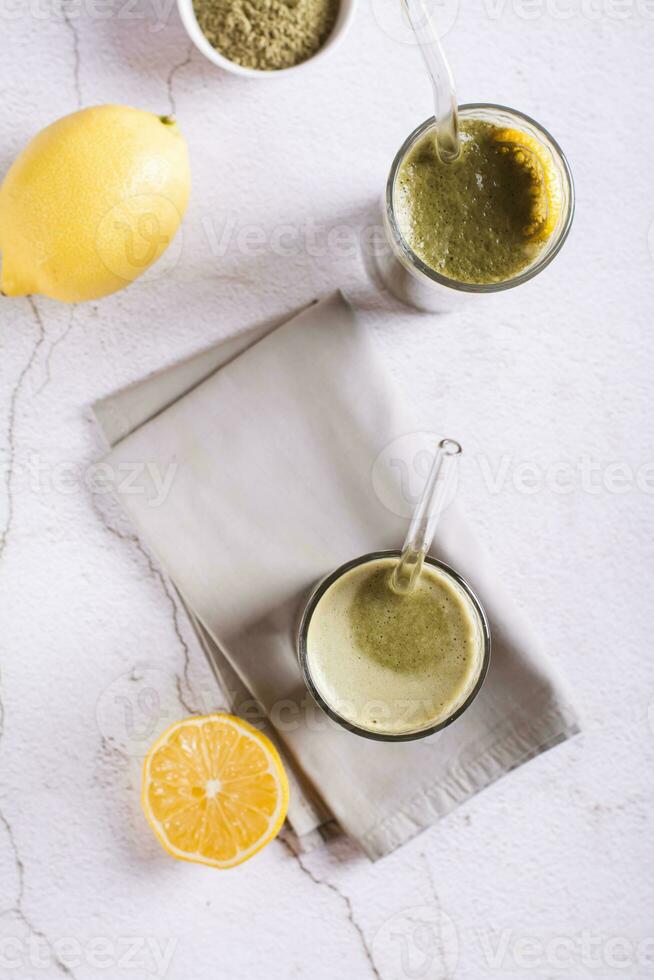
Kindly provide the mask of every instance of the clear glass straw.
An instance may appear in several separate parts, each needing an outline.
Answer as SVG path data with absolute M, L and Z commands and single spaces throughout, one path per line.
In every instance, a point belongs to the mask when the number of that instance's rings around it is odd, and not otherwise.
M 458 119 L 457 102 L 452 72 L 446 59 L 435 28 L 426 5 L 427 0 L 403 0 L 404 7 L 418 43 L 420 51 L 432 84 L 435 108 L 436 138 L 439 156 L 444 163 L 452 162 L 458 157 L 460 149 L 458 133 Z
M 424 558 L 431 546 L 439 519 L 448 501 L 449 492 L 462 450 L 461 444 L 451 439 L 443 439 L 439 444 L 423 490 L 411 520 L 401 556 L 393 572 L 390 580 L 391 588 L 397 593 L 406 594 L 412 591 L 422 570 Z

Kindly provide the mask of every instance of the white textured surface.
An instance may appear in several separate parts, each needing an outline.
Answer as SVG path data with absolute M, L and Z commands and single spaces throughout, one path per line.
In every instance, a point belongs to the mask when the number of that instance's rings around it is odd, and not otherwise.
M 0 160 L 3 170 L 35 130 L 78 105 L 117 100 L 164 112 L 174 103 L 190 146 L 195 185 L 179 261 L 169 273 L 96 304 L 71 309 L 43 300 L 1 300 L 5 536 L 0 541 L 3 733 L 0 808 L 0 976 L 55 978 L 66 968 L 79 980 L 157 976 L 151 945 L 172 941 L 168 978 L 364 978 L 649 977 L 653 970 L 651 795 L 654 726 L 651 624 L 653 441 L 651 300 L 654 265 L 648 246 L 654 138 L 651 126 L 653 12 L 645 4 L 474 2 L 444 13 L 452 26 L 446 38 L 463 101 L 490 100 L 517 106 L 549 126 L 572 160 L 579 206 L 571 238 L 550 270 L 531 285 L 441 319 L 408 313 L 374 290 L 358 258 L 335 248 L 245 254 L 236 241 L 218 255 L 225 219 L 271 231 L 315 218 L 321 247 L 329 227 L 369 221 L 392 155 L 409 130 L 430 112 L 418 55 L 379 28 L 381 0 L 362 4 L 350 37 L 326 63 L 276 83 L 247 83 L 220 73 L 191 50 L 173 10 L 157 31 L 157 4 L 68 4 L 66 20 L 55 4 L 32 2 L 4 7 Z M 239 871 L 222 874 L 167 859 L 144 825 L 138 805 L 138 760 L 113 750 L 96 705 L 113 704 L 135 665 L 151 664 L 169 712 L 186 711 L 178 701 L 220 703 L 209 672 L 170 591 L 109 498 L 91 494 L 82 477 L 102 448 L 88 405 L 115 388 L 248 326 L 285 313 L 339 284 L 345 288 L 372 326 L 383 355 L 426 426 L 459 437 L 468 452 L 462 481 L 469 510 L 504 574 L 576 691 L 586 733 L 502 780 L 431 831 L 373 867 L 344 844 L 296 860 L 279 841 Z M 601 469 L 618 462 L 649 477 L 650 488 L 591 487 L 580 472 L 566 495 L 542 483 L 531 493 L 520 492 L 521 463 L 580 465 L 585 455 Z M 151 705 L 133 703 L 135 724 L 146 725 Z

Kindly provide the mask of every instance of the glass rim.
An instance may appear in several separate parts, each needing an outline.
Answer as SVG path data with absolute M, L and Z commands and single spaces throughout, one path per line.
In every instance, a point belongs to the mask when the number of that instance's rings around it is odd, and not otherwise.
M 495 110 L 507 113 L 524 121 L 545 137 L 558 156 L 567 185 L 568 195 L 565 219 L 552 247 L 522 272 L 510 279 L 491 283 L 465 283 L 440 274 L 426 264 L 409 246 L 399 228 L 396 218 L 393 200 L 396 176 L 400 166 L 409 150 L 421 135 L 434 125 L 434 117 L 430 117 L 413 130 L 399 148 L 392 163 L 386 186 L 385 211 L 399 261 L 411 272 L 420 274 L 433 282 L 461 292 L 472 293 L 494 293 L 515 287 L 531 279 L 548 266 L 561 249 L 569 234 L 575 211 L 575 196 L 574 183 L 569 163 L 558 142 L 543 126 L 530 116 L 506 105 L 491 103 L 466 103 L 458 106 L 459 113 L 469 113 L 478 110 Z
M 389 557 L 400 557 L 402 552 L 398 548 L 367 553 L 342 564 L 320 581 L 313 591 L 304 608 L 298 632 L 297 643 L 298 656 L 303 679 L 310 693 L 319 706 L 331 719 L 351 733 L 377 741 L 393 742 L 417 740 L 431 735 L 449 726 L 472 704 L 482 687 L 489 668 L 491 656 L 491 634 L 487 616 L 479 599 L 467 581 L 451 566 L 429 555 L 424 558 L 425 562 L 449 574 L 468 596 L 479 618 L 483 641 L 482 662 L 478 678 L 465 700 L 452 714 L 442 721 L 427 727 L 403 733 L 383 733 L 360 727 L 344 718 L 327 703 L 318 690 L 312 678 L 308 663 L 307 637 L 310 621 L 320 599 L 335 581 L 351 569 L 367 562 Z

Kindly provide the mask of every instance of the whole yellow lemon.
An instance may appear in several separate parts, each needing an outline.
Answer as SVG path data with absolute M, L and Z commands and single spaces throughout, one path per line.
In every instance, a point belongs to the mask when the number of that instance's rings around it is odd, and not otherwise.
M 12 164 L 0 189 L 0 249 L 2 256 L 0 288 L 5 295 L 16 296 L 38 293 L 70 303 L 100 298 L 127 286 L 159 258 L 175 236 L 187 205 L 190 189 L 190 170 L 185 140 L 172 119 L 125 106 L 105 105 L 85 109 L 63 117 L 40 132 Z

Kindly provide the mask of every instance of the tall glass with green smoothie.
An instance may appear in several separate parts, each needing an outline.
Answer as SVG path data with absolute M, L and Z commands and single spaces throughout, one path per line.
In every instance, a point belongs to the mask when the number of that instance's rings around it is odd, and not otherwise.
M 409 136 L 394 158 L 387 185 L 384 216 L 387 247 L 377 258 L 380 273 L 387 287 L 404 302 L 427 311 L 448 310 L 470 295 L 492 293 L 523 284 L 543 270 L 560 250 L 569 232 L 574 212 L 574 190 L 569 166 L 558 144 L 536 121 L 514 110 L 491 104 L 472 104 L 458 107 L 460 153 L 454 162 L 442 162 L 437 149 L 434 120 L 427 120 Z
M 374 553 L 357 558 L 336 570 L 319 585 L 306 607 L 300 629 L 299 655 L 304 677 L 311 693 L 328 715 L 355 734 L 386 741 L 414 739 L 429 735 L 451 723 L 469 706 L 483 684 L 490 657 L 490 630 L 482 607 L 468 583 L 448 566 L 427 555 L 415 589 L 403 595 L 392 588 L 392 576 L 401 555 L 400 551 Z
M 354 733 L 382 740 L 406 740 L 430 735 L 452 722 L 471 704 L 482 685 L 490 660 L 490 631 L 483 608 L 467 582 L 449 566 L 428 555 L 438 521 L 447 505 L 452 478 L 463 448 L 453 439 L 443 439 L 438 445 L 427 479 L 409 526 L 403 550 L 371 553 L 344 564 L 318 585 L 304 612 L 299 635 L 299 658 L 307 686 L 327 714 Z

